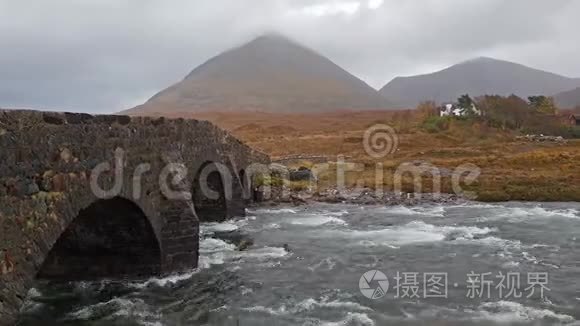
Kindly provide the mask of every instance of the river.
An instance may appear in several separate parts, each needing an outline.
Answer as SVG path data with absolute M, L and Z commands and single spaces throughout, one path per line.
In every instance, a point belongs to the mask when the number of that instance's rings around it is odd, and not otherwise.
M 306 206 L 262 208 L 248 211 L 246 217 L 223 223 L 202 225 L 200 269 L 169 277 L 121 282 L 108 281 L 61 284 L 38 283 L 30 292 L 20 319 L 20 325 L 330 325 L 501 325 L 509 323 L 527 325 L 580 325 L 580 203 L 513 203 L 491 204 L 469 203 L 461 205 L 426 205 L 411 207 L 362 206 L 338 204 L 314 204 Z M 254 244 L 241 252 L 229 241 L 235 234 L 253 239 Z

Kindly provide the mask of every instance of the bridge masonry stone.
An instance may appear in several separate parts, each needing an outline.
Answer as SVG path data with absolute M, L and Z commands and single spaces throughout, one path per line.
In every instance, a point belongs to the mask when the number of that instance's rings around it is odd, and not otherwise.
M 198 171 L 207 162 L 219 163 L 231 172 L 231 197 L 225 201 L 225 217 L 244 215 L 245 203 L 242 197 L 242 183 L 236 172 L 256 163 L 270 164 L 267 156 L 249 147 L 225 131 L 206 121 L 111 115 L 97 115 L 16 110 L 0 110 L 0 326 L 13 324 L 28 291 L 49 253 L 61 235 L 82 211 L 101 198 L 90 187 L 92 173 L 97 166 L 107 163 L 111 169 L 103 172 L 96 181 L 102 189 L 112 189 L 121 180 L 121 186 L 115 196 L 131 202 L 147 217 L 160 250 L 159 273 L 169 273 L 196 267 L 198 259 L 199 221 L 193 201 L 186 197 L 179 200 L 168 198 L 160 188 L 160 178 L 168 164 L 183 164 L 188 172 L 177 184 L 170 184 L 175 173 L 167 176 L 172 190 L 190 191 Z M 148 166 L 139 183 L 134 182 L 136 173 L 145 162 Z M 120 164 L 123 173 L 114 172 Z M 141 265 L 135 274 L 144 273 Z M 92 269 L 99 271 L 99 265 Z

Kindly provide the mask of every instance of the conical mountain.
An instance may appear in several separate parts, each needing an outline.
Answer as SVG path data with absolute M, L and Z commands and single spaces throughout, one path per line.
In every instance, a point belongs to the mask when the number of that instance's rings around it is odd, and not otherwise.
M 229 50 L 209 60 L 195 69 L 180 82 L 158 93 L 144 104 L 128 111 L 131 114 L 137 114 L 214 111 L 229 111 L 252 110 L 287 113 L 296 112 L 321 112 L 345 109 L 350 110 L 387 109 L 393 106 L 375 90 L 328 59 L 308 48 L 277 34 L 269 34 L 258 38 L 240 47 Z
M 566 77 L 544 71 L 531 68 L 520 64 L 484 57 L 463 62 L 434 73 L 409 77 L 397 77 L 382 88 L 379 92 L 387 98 L 407 107 L 414 107 L 422 101 L 431 100 L 439 103 L 453 101 L 463 94 L 469 94 L 474 97 L 482 95 L 508 95 L 515 94 L 522 97 L 527 97 L 533 95 L 551 95 L 580 86 L 580 80 Z

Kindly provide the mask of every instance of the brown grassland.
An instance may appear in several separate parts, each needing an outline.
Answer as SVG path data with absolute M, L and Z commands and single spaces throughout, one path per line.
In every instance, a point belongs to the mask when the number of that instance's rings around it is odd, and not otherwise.
M 348 172 L 346 182 L 350 187 L 358 183 L 371 188 L 379 186 L 388 191 L 393 189 L 393 176 L 400 163 L 419 161 L 427 162 L 434 165 L 442 171 L 442 191 L 452 193 L 450 171 L 463 164 L 470 163 L 481 168 L 481 174 L 474 183 L 461 185 L 464 189 L 476 192 L 478 200 L 489 201 L 524 200 L 547 201 L 580 201 L 580 140 L 569 140 L 565 143 L 521 141 L 514 138 L 519 134 L 514 131 L 495 129 L 484 124 L 457 120 L 451 120 L 446 130 L 433 133 L 424 130 L 419 112 L 415 110 L 392 111 L 341 112 L 318 114 L 272 114 L 259 112 L 175 114 L 180 117 L 208 120 L 228 130 L 251 146 L 269 154 L 274 160 L 294 155 L 309 156 L 327 156 L 330 162 L 336 161 L 337 155 L 344 155 L 347 162 L 359 163 L 359 171 Z M 374 159 L 366 153 L 363 144 L 364 130 L 376 124 L 388 124 L 396 130 L 400 142 L 395 153 L 381 159 Z M 319 177 L 318 190 L 335 185 L 335 164 L 330 163 L 330 168 Z M 375 165 L 379 162 L 383 164 L 383 181 L 376 182 Z M 290 164 L 294 167 L 301 166 L 311 167 L 314 163 L 307 158 Z M 432 180 L 425 176 L 422 191 L 432 191 Z M 403 189 L 412 191 L 412 180 L 410 176 L 403 179 Z

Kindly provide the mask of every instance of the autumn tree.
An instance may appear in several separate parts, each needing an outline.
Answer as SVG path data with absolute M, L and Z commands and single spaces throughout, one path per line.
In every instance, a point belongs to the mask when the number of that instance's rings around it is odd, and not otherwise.
M 523 99 L 515 95 L 504 97 L 496 95 L 486 95 L 477 99 L 477 108 L 482 111 L 485 120 L 492 126 L 504 129 L 517 129 L 522 128 L 529 119 L 532 112 L 529 108 L 528 103 Z
M 418 113 L 421 120 L 424 121 L 432 117 L 439 116 L 439 110 L 436 105 L 434 101 L 426 101 L 420 103 L 417 108 Z
M 400 114 L 400 120 L 398 124 L 399 126 L 399 131 L 402 133 L 407 133 L 410 131 L 413 124 L 413 111 L 411 110 L 403 110 Z
M 529 104 L 536 112 L 548 115 L 555 115 L 557 110 L 554 99 L 552 97 L 548 97 L 541 95 L 539 96 L 532 96 L 528 97 Z

